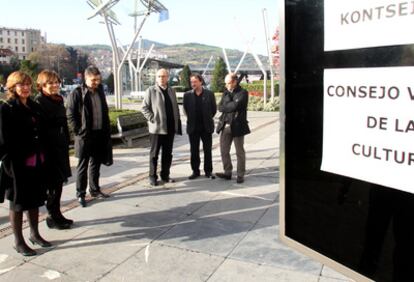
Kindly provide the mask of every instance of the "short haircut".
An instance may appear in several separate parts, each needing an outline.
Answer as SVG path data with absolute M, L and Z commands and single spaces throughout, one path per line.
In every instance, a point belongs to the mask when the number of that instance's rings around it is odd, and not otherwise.
M 40 72 L 37 78 L 36 85 L 37 90 L 40 91 L 41 91 L 44 86 L 48 83 L 57 81 L 57 82 L 61 83 L 61 80 L 58 74 L 54 71 L 46 69 Z
M 200 82 L 204 83 L 204 80 L 201 74 L 197 73 L 192 73 L 190 77 L 190 79 L 193 78 L 195 78 L 199 80 Z
M 25 84 L 32 85 L 33 82 L 31 77 L 27 74 L 21 71 L 15 71 L 8 76 L 6 84 L 7 89 L 7 100 L 12 100 L 17 98 L 16 87 L 17 84 Z
M 169 72 L 166 70 L 168 69 L 162 68 L 158 70 L 156 74 L 158 77 L 158 74 L 162 72 L 166 74 L 168 76 L 169 76 Z
M 84 75 L 85 73 L 85 76 L 94 76 L 101 75 L 100 71 L 99 70 L 96 66 L 91 65 L 89 66 L 85 69 Z
M 226 77 L 231 77 L 229 78 L 233 81 L 238 81 L 238 78 L 236 73 L 231 72 L 227 74 Z

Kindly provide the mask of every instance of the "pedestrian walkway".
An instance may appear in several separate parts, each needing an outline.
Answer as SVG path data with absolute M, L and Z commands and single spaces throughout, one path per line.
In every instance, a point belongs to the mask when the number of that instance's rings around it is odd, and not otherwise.
M 13 241 L 7 219 L 7 204 L 3 204 L 0 209 L 1 238 L 0 243 L 0 281 L 245 281 L 351 281 L 345 277 L 287 247 L 278 239 L 279 177 L 279 127 L 278 114 L 249 112 L 249 117 L 252 134 L 246 136 L 245 145 L 247 156 L 247 175 L 243 184 L 236 184 L 235 179 L 229 181 L 202 177 L 191 181 L 187 179 L 191 172 L 189 159 L 190 155 L 187 135 L 179 136 L 175 142 L 172 176 L 178 182 L 154 188 L 149 187 L 147 178 L 148 168 L 148 140 L 142 139 L 132 148 L 119 147 L 114 150 L 115 164 L 101 169 L 103 191 L 112 193 L 109 199 L 89 201 L 87 209 L 79 207 L 76 201 L 73 179 L 66 185 L 63 198 L 65 216 L 75 220 L 73 229 L 60 231 L 47 229 L 44 222 L 40 222 L 41 234 L 55 245 L 52 249 L 35 249 L 41 254 L 31 258 L 23 258 L 12 249 Z M 215 173 L 222 170 L 218 145 L 218 137 L 215 133 L 213 141 L 213 159 Z

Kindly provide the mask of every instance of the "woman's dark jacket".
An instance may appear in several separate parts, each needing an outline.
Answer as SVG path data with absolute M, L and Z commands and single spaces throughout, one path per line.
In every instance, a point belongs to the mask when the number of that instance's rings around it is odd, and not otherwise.
M 77 158 L 82 158 L 90 152 L 92 144 L 91 145 L 92 120 L 93 116 L 92 109 L 92 103 L 90 95 L 92 95 L 85 84 L 84 84 L 74 89 L 68 96 L 66 107 L 67 107 L 67 115 L 69 126 L 72 126 L 75 136 L 75 154 Z M 100 85 L 98 89 L 98 94 L 101 100 L 102 112 L 102 130 L 104 138 L 102 139 L 99 147 L 101 163 L 105 165 L 111 165 L 113 162 L 110 128 L 109 112 L 105 96 L 102 85 Z M 95 151 L 98 148 L 94 148 Z
M 46 197 L 46 189 L 42 182 L 44 178 L 44 166 L 41 160 L 44 156 L 45 148 L 45 140 L 43 135 L 41 113 L 40 107 L 33 101 L 28 99 L 26 108 L 18 99 L 13 99 L 0 105 L 0 129 L 1 150 L 6 159 L 4 164 L 9 171 L 13 171 L 9 178 L 4 177 L 3 171 L 0 183 L 0 200 L 4 200 L 4 196 L 12 202 L 12 206 L 16 207 L 20 210 L 25 210 L 39 207 L 44 204 Z M 27 160 L 35 154 L 37 161 L 35 166 L 27 166 Z
M 71 171 L 69 157 L 69 145 L 70 139 L 66 114 L 66 110 L 64 106 L 63 97 L 56 95 L 50 97 L 43 94 L 40 94 L 36 96 L 35 100 L 40 107 L 44 123 L 43 126 L 45 142 L 46 147 L 45 148 L 45 166 L 47 175 L 46 180 L 53 187 L 59 183 L 66 182 L 67 178 L 71 176 Z

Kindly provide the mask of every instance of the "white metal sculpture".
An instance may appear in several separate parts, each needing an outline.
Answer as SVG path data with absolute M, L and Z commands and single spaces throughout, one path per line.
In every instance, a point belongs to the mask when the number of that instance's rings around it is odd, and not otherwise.
M 160 13 L 168 11 L 158 0 L 140 0 L 146 9 L 145 13 L 142 14 L 144 17 L 138 27 L 135 27 L 135 32 L 131 44 L 129 44 L 127 50 L 124 50 L 122 57 L 120 55 L 118 51 L 118 47 L 114 32 L 113 25 L 120 24 L 115 13 L 111 10 L 113 6 L 117 4 L 120 0 L 87 0 L 87 2 L 94 10 L 93 14 L 87 19 L 90 19 L 98 15 L 102 16 L 106 25 L 110 37 L 113 54 L 113 70 L 114 76 L 115 98 L 115 106 L 118 110 L 122 108 L 122 81 L 121 72 L 123 64 L 129 56 L 145 22 L 151 13 L 155 12 Z

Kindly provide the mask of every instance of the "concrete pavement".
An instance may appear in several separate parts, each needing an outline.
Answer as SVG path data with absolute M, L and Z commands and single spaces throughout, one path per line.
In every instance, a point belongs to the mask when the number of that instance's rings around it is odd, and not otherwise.
M 40 255 L 25 259 L 13 250 L 7 216 L 7 203 L 0 206 L 0 222 L 3 236 L 0 240 L 0 281 L 338 281 L 351 281 L 345 277 L 283 245 L 278 238 L 279 178 L 279 130 L 278 113 L 248 112 L 252 133 L 245 138 L 247 157 L 247 176 L 243 184 L 217 179 L 213 180 L 202 177 L 191 181 L 187 179 L 191 172 L 189 160 L 189 147 L 187 135 L 176 138 L 172 171 L 172 176 L 178 182 L 150 189 L 147 181 L 148 161 L 148 142 L 145 138 L 138 141 L 133 148 L 118 147 L 114 151 L 115 162 L 113 166 L 102 168 L 102 186 L 104 191 L 112 193 L 110 199 L 89 201 L 87 208 L 80 208 L 76 202 L 73 179 L 66 185 L 63 198 L 65 216 L 75 219 L 73 229 L 61 231 L 48 229 L 44 222 L 40 223 L 41 233 L 55 245 L 51 250 L 36 248 Z M 214 170 L 219 173 L 222 169 L 218 145 L 218 137 L 215 133 L 213 142 L 216 146 L 213 151 Z

